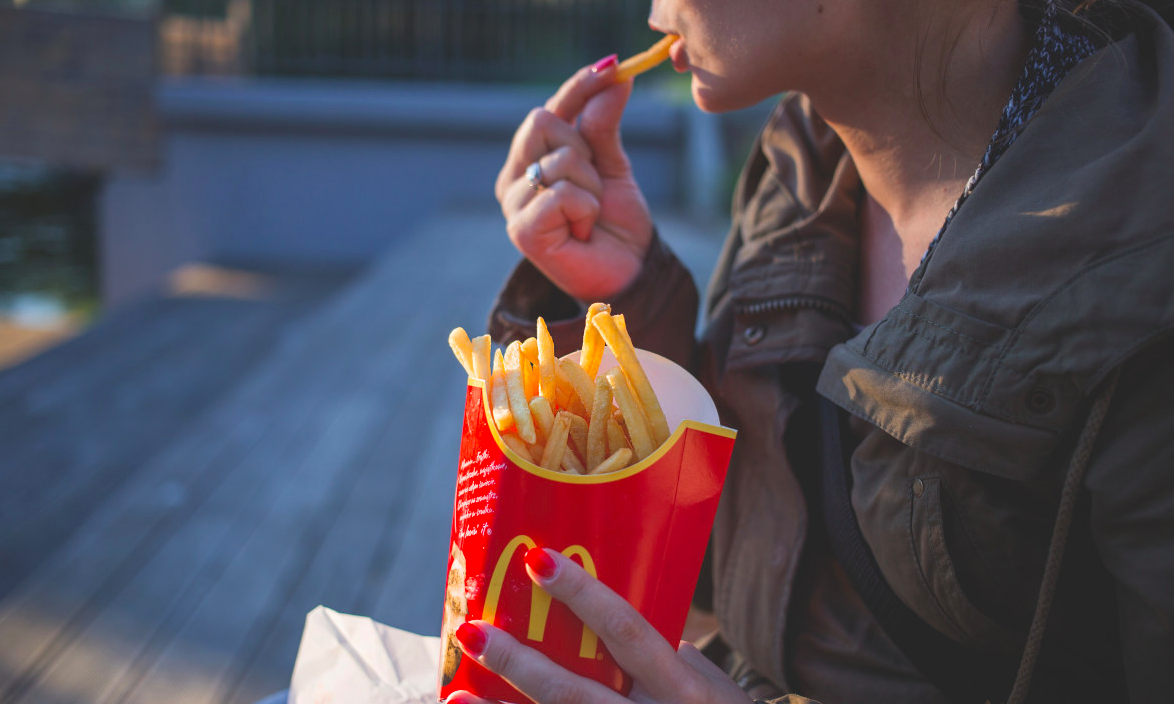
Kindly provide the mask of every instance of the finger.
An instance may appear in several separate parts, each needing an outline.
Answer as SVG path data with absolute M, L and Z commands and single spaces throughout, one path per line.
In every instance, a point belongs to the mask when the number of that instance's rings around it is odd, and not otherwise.
M 551 187 L 538 192 L 526 206 L 511 219 L 507 220 L 507 232 L 519 251 L 528 258 L 534 259 L 550 253 L 567 242 L 568 236 L 581 241 L 588 240 L 599 215 L 600 203 L 593 195 L 567 181 L 560 181 Z
M 578 118 L 580 131 L 591 149 L 594 161 L 603 179 L 625 177 L 630 171 L 630 164 L 622 148 L 620 137 L 620 122 L 633 86 L 632 80 L 617 82 L 615 78 L 615 64 L 597 71 L 592 67 L 584 67 L 564 83 L 546 103 L 547 110 L 569 123 L 574 123 Z
M 564 82 L 552 97 L 547 100 L 545 108 L 570 125 L 574 122 L 592 97 L 616 83 L 614 64 L 601 70 L 594 70 L 597 64 L 581 68 L 565 82 Z
M 513 218 L 519 215 L 537 196 L 540 191 L 531 186 L 525 178 L 520 178 L 510 184 L 504 195 L 500 200 L 503 214 L 508 222 Z
M 709 678 L 715 678 L 724 679 L 729 677 L 723 670 L 710 660 L 694 646 L 690 643 L 682 641 L 677 651 L 682 660 L 701 674 Z
M 483 698 L 464 690 L 458 690 L 450 693 L 444 701 L 444 704 L 500 704 L 496 701 Z
M 633 82 L 629 80 L 611 85 L 594 96 L 583 109 L 579 122 L 579 131 L 590 148 L 594 163 L 601 177 L 605 179 L 626 177 L 630 172 L 630 163 L 623 149 L 620 134 L 620 123 L 633 87 Z
M 574 149 L 564 146 L 538 160 L 542 175 L 542 187 L 550 187 L 562 180 L 567 180 L 593 195 L 597 200 L 602 197 L 603 189 L 602 182 L 592 164 Z M 523 208 L 532 200 L 539 189 L 530 184 L 528 175 L 514 181 L 507 189 L 505 195 L 501 199 L 502 209 L 507 219 Z
M 529 165 L 543 156 L 564 146 L 568 146 L 578 152 L 589 161 L 593 158 L 592 152 L 582 135 L 573 127 L 544 108 L 535 108 L 528 115 L 514 135 L 506 161 L 498 177 L 495 188 L 495 193 L 500 200 L 510 183 L 522 176 Z
M 633 675 L 655 700 L 676 701 L 680 692 L 696 691 L 701 685 L 698 673 L 685 665 L 677 656 L 676 650 L 625 600 L 589 574 L 572 560 L 556 552 L 535 548 L 526 553 L 525 562 L 532 578 L 554 598 L 564 603 L 589 627 L 599 636 L 621 668 Z
M 461 625 L 456 634 L 464 652 L 485 667 L 503 678 L 538 704 L 574 704 L 588 702 L 603 704 L 629 704 L 627 700 L 599 683 L 574 674 L 561 667 L 539 652 L 523 645 L 507 633 L 483 621 L 470 621 Z
M 569 146 L 564 146 L 538 159 L 542 171 L 544 184 L 547 188 L 564 179 L 570 181 L 598 198 L 602 196 L 602 182 L 596 170 L 590 160 Z

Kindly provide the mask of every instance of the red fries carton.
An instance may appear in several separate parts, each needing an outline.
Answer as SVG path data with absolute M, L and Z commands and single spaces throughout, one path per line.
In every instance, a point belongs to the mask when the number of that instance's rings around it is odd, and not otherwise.
M 546 470 L 523 460 L 505 446 L 492 422 L 482 380 L 469 379 L 451 536 L 438 694 L 441 701 L 455 690 L 467 690 L 484 697 L 520 704 L 529 699 L 461 652 L 453 633 L 462 622 L 483 618 L 542 652 L 567 669 L 626 694 L 632 683 L 596 636 L 565 607 L 532 583 L 524 569 L 523 555 L 535 546 L 561 551 L 630 602 L 672 645 L 679 641 L 704 554 L 736 433 L 719 425 L 714 404 L 699 382 L 674 363 L 646 351 L 637 353 L 674 434 L 644 461 L 613 473 L 587 476 Z M 608 349 L 599 373 L 617 365 Z

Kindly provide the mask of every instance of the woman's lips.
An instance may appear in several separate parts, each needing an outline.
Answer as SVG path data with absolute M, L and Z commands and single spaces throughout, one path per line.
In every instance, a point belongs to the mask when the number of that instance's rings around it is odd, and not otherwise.
M 690 67 L 683 40 L 678 38 L 670 47 L 670 56 L 674 69 L 679 73 L 689 72 Z

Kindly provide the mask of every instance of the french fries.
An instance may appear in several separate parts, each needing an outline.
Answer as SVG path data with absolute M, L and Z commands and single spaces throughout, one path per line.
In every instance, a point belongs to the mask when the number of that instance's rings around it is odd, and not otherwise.
M 450 346 L 458 360 L 466 371 L 469 377 L 474 377 L 476 376 L 473 364 L 472 343 L 468 335 L 463 328 L 457 327 L 450 334 L 448 340 Z
M 455 328 L 449 336 L 450 348 L 469 376 L 486 381 L 492 420 L 505 444 L 514 454 L 547 470 L 589 475 L 612 473 L 650 456 L 671 434 L 657 397 L 638 359 L 622 315 L 613 315 L 608 304 L 596 303 L 589 306 L 579 360 L 555 357 L 553 340 L 544 319 L 537 318 L 535 336 L 493 351 L 488 335 L 470 339 L 463 329 Z M 604 347 L 610 347 L 619 365 L 599 375 Z
M 621 62 L 617 68 L 616 75 L 616 81 L 623 81 L 636 76 L 655 67 L 666 60 L 669 56 L 671 46 L 679 37 L 669 34 L 657 41 L 652 47 Z

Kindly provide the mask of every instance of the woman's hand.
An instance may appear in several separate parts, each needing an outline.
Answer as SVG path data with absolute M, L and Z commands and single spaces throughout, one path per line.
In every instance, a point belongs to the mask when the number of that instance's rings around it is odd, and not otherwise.
M 616 83 L 614 57 L 611 64 L 601 67 L 606 61 L 577 71 L 542 107 L 533 110 L 515 133 L 507 159 L 498 177 L 495 192 L 507 222 L 507 231 L 517 249 L 567 294 L 584 301 L 607 300 L 627 287 L 638 276 L 653 234 L 649 209 L 632 175 L 630 163 L 621 145 L 619 124 L 633 85 L 631 80 Z M 526 178 L 527 167 L 538 162 L 543 177 L 537 189 Z
M 538 704 L 575 704 L 640 702 L 674 704 L 750 704 L 751 700 L 732 680 L 687 642 L 674 649 L 632 606 L 565 556 L 553 551 L 533 549 L 526 556 L 527 569 L 532 579 L 557 600 L 562 601 L 599 636 L 621 668 L 633 676 L 634 685 L 627 699 L 598 683 L 569 672 L 502 631 L 480 620 L 462 624 L 456 634 L 466 654 L 502 677 Z M 452 693 L 447 701 L 454 704 L 486 704 L 490 702 L 463 691 Z

